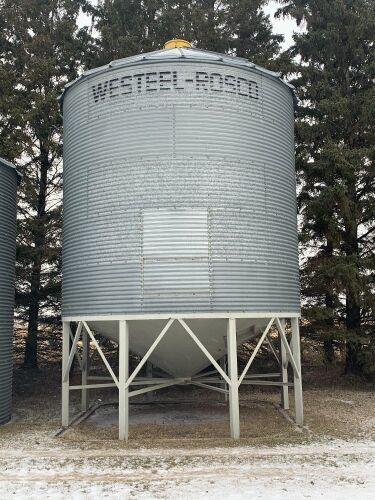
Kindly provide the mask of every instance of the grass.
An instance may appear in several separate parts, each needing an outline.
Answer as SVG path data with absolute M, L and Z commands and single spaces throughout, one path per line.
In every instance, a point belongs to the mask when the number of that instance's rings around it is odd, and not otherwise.
M 239 445 L 258 446 L 271 446 L 314 442 L 324 439 L 358 439 L 375 437 L 375 406 L 375 396 L 372 385 L 356 378 L 338 377 L 340 367 L 324 368 L 304 367 L 304 396 L 306 429 L 302 432 L 283 417 L 276 407 L 279 402 L 279 392 L 273 388 L 243 386 L 240 391 L 241 440 L 235 443 L 229 436 L 228 410 L 221 394 L 209 392 L 196 387 L 172 387 L 159 392 L 157 396 L 170 404 L 166 411 L 178 408 L 207 416 L 199 420 L 162 423 L 134 423 L 130 425 L 130 439 L 128 443 L 122 443 L 117 440 L 117 427 L 97 425 L 90 419 L 71 429 L 61 438 L 53 438 L 60 425 L 60 364 L 46 364 L 38 372 L 29 372 L 16 367 L 14 379 L 14 420 L 0 428 L 0 448 L 21 447 L 31 444 L 40 447 L 90 449 L 98 449 L 108 446 L 114 449 L 162 448 L 190 448 L 235 447 Z M 91 402 L 116 401 L 116 392 L 110 389 L 106 391 L 92 391 Z M 71 400 L 72 414 L 79 409 L 79 391 L 73 391 Z M 155 408 L 143 407 L 138 411 L 152 413 Z M 291 411 L 293 415 L 293 391 L 290 391 Z

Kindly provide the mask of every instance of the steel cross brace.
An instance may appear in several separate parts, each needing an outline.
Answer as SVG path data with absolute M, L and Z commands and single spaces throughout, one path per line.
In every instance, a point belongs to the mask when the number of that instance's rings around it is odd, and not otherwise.
M 127 320 L 119 320 L 120 370 L 117 378 L 86 321 L 79 321 L 76 333 L 72 335 L 69 322 L 63 322 L 63 424 L 67 425 L 69 409 L 68 395 L 70 390 L 82 389 L 82 400 L 87 389 L 111 387 L 117 387 L 119 391 L 119 406 L 120 416 L 119 421 L 120 439 L 128 439 L 128 398 L 174 385 L 183 384 L 189 384 L 223 393 L 229 394 L 231 434 L 234 438 L 239 438 L 239 413 L 238 388 L 241 383 L 259 385 L 277 385 L 286 388 L 291 385 L 287 381 L 273 382 L 253 379 L 264 377 L 273 377 L 279 374 L 247 374 L 263 342 L 267 341 L 275 358 L 280 360 L 269 336 L 270 327 L 275 324 L 286 355 L 286 363 L 290 362 L 293 368 L 296 399 L 296 422 L 301 424 L 303 417 L 301 375 L 300 368 L 298 318 L 292 316 L 292 338 L 290 346 L 286 338 L 284 325 L 277 316 L 271 317 L 241 375 L 238 378 L 237 363 L 236 318 L 228 318 L 227 342 L 229 375 L 217 362 L 198 338 L 182 317 L 173 316 L 168 319 L 166 324 L 130 376 L 128 372 L 129 340 L 129 328 Z M 175 320 L 177 320 L 214 367 L 216 369 L 198 374 L 194 377 L 188 378 L 136 377 Z M 81 335 L 86 332 L 95 346 L 111 377 L 96 376 L 88 376 L 87 365 L 87 360 L 80 359 L 77 352 L 77 346 Z M 82 372 L 86 365 L 86 372 L 82 379 L 82 384 L 69 387 L 69 372 L 75 355 L 77 355 Z M 86 383 L 90 380 L 108 380 L 108 383 L 90 384 Z M 229 389 L 213 386 L 224 382 Z M 130 385 L 144 387 L 130 391 Z M 72 346 L 69 350 L 69 339 L 72 339 Z M 218 379 L 214 374 L 221 375 Z

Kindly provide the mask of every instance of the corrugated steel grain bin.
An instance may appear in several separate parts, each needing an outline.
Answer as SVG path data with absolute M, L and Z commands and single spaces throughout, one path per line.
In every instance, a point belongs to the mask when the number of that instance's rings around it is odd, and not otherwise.
M 246 60 L 191 48 L 172 48 L 115 61 L 107 66 L 89 71 L 66 88 L 62 101 L 64 121 L 64 224 L 63 247 L 63 316 L 191 312 L 300 312 L 294 159 L 294 99 L 292 90 L 277 74 L 256 66 Z M 223 337 L 220 327 L 212 336 Z
M 10 420 L 11 416 L 12 376 L 12 345 L 13 329 L 14 307 L 14 293 L 16 234 L 16 200 L 17 184 L 19 176 L 14 166 L 8 162 L 0 158 L 0 425 Z

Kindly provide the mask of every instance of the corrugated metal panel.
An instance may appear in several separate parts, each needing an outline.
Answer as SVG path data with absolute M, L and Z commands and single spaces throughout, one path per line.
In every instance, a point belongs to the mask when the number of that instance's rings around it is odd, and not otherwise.
M 142 302 L 150 305 L 154 302 L 157 308 L 161 301 L 170 302 L 177 300 L 187 302 L 198 301 L 209 309 L 210 303 L 209 264 L 209 249 L 208 232 L 207 209 L 171 209 L 146 210 L 143 212 L 142 269 Z
M 187 56 L 183 59 L 134 59 L 129 67 L 125 64 L 114 65 L 105 72 L 95 72 L 70 87 L 64 98 L 64 234 L 63 257 L 63 315 L 159 312 L 239 311 L 266 312 L 272 311 L 299 312 L 299 289 L 294 165 L 293 98 L 289 88 L 277 78 L 250 65 L 234 66 L 214 58 L 194 61 Z M 161 258 L 161 253 L 173 242 L 173 250 Z M 203 236 L 207 230 L 207 256 Z M 228 85 L 237 81 L 235 88 Z
M 11 415 L 12 375 L 12 340 L 13 330 L 14 296 L 15 253 L 16 231 L 16 206 L 17 172 L 9 163 L 0 159 L 0 424 L 6 422 L 10 419 Z

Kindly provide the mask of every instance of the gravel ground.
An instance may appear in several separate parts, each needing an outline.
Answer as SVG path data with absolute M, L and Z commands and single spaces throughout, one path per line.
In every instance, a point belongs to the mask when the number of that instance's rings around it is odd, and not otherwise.
M 0 454 L 1 465 L 0 480 L 1 499 L 18 498 L 40 499 L 41 497 L 59 499 L 64 497 L 73 498 L 167 498 L 184 498 L 188 499 L 225 497 L 231 499 L 249 498 L 280 499 L 301 498 L 348 499 L 355 495 L 360 499 L 373 499 L 375 495 L 375 442 L 334 441 L 306 445 L 275 447 L 246 447 L 185 450 L 178 449 L 100 450 L 51 449 L 23 451 L 11 450 Z
M 344 500 L 357 496 L 358 500 L 375 498 L 375 394 L 371 386 L 348 384 L 342 387 L 313 378 L 305 387 L 304 395 L 306 418 L 306 427 L 300 430 L 277 409 L 279 394 L 273 390 L 249 389 L 241 390 L 241 439 L 237 443 L 229 439 L 228 409 L 221 395 L 207 393 L 198 388 L 177 388 L 160 392 L 162 403 L 146 405 L 144 400 L 131 407 L 130 440 L 126 443 L 117 441 L 117 407 L 111 404 L 101 407 L 85 422 L 69 430 L 61 437 L 54 437 L 60 425 L 59 370 L 41 370 L 36 375 L 21 371 L 15 373 L 14 419 L 0 429 L 0 500 L 11 498 L 22 499 L 99 499 L 103 498 L 182 499 L 212 498 L 243 499 L 247 498 L 280 499 L 318 498 Z M 114 401 L 116 393 L 109 391 L 104 393 L 92 392 L 91 403 Z M 79 409 L 77 395 L 72 396 L 72 414 Z

